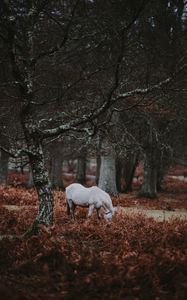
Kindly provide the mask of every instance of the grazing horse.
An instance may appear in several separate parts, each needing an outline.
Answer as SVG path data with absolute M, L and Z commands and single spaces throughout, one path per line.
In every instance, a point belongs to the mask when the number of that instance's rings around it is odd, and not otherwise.
M 76 206 L 87 207 L 88 209 L 88 216 L 89 218 L 92 214 L 95 207 L 96 210 L 98 219 L 100 219 L 99 212 L 100 208 L 102 207 L 104 211 L 104 217 L 107 221 L 107 219 L 111 219 L 114 214 L 115 210 L 113 206 L 112 201 L 110 197 L 107 193 L 96 186 L 91 187 L 87 188 L 77 183 L 73 183 L 66 188 L 65 195 L 66 195 L 67 211 L 68 215 L 71 215 L 72 218 L 74 218 L 74 213 Z

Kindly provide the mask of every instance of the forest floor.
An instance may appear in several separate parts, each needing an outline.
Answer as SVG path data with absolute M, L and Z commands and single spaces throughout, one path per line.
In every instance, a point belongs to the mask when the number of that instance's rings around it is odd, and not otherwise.
M 44 300 L 68 299 L 77 300 L 81 299 L 116 300 L 174 300 L 181 300 L 186 299 L 187 291 L 187 212 L 187 182 L 168 179 L 163 187 L 164 191 L 154 200 L 149 200 L 137 197 L 137 191 L 127 194 L 122 194 L 117 197 L 113 198 L 114 205 L 118 207 L 118 212 L 111 222 L 97 221 L 95 214 L 91 220 L 86 220 L 86 209 L 77 209 L 75 222 L 70 221 L 67 216 L 64 196 L 64 192 L 55 192 L 55 226 L 47 229 L 41 225 L 39 235 L 25 238 L 21 235 L 27 230 L 32 223 L 37 213 L 37 198 L 34 190 L 29 190 L 8 186 L 0 187 L 0 283 L 0 298 L 4 300 L 21 300 L 39 299 Z
M 118 203 L 117 208 L 118 213 L 124 213 L 130 215 L 138 215 L 140 214 L 145 216 L 146 217 L 152 218 L 158 221 L 163 221 L 178 218 L 182 219 L 187 220 L 187 199 L 184 204 L 180 203 L 174 199 L 172 198 L 160 196 L 158 202 L 157 200 L 150 204 L 153 206 L 147 205 L 147 201 L 142 202 L 141 199 L 136 199 L 136 193 L 131 193 L 127 194 L 120 194 L 119 197 L 121 203 L 123 200 L 123 204 L 121 207 Z M 23 209 L 28 211 L 31 207 L 36 208 L 38 206 L 24 205 L 19 206 L 21 205 L 19 205 L 5 204 L 0 206 L 10 211 L 18 211 Z M 159 204 L 161 200 L 162 201 L 162 205 L 160 208 Z M 127 206 L 124 207 L 125 202 Z M 176 208 L 178 204 L 179 208 Z M 154 200 L 150 200 L 148 201 L 152 201 Z M 172 207 L 174 206 L 175 208 Z M 155 208 L 158 207 L 157 209 Z M 0 238 L 1 240 L 1 235 Z
M 135 207 L 127 207 L 125 208 L 120 208 L 125 214 L 132 215 L 137 215 L 141 214 L 145 216 L 145 217 L 152 218 L 157 221 L 169 221 L 172 219 L 178 219 L 178 218 L 182 220 L 187 220 L 187 210 L 185 209 L 175 209 L 175 211 L 156 209 L 148 209 L 145 207 L 133 208 Z

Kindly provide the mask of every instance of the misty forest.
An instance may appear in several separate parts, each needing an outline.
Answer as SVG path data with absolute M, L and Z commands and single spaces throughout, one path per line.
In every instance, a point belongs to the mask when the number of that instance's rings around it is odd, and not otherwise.
M 187 296 L 187 11 L 187 0 L 13 0 L 0 0 L 0 298 L 4 300 L 64 300 L 111 300 L 184 300 Z

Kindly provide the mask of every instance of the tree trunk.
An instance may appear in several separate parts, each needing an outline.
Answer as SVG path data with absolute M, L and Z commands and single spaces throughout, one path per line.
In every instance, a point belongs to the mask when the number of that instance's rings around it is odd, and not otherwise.
M 114 155 L 111 153 L 107 155 L 102 155 L 101 158 L 100 174 L 99 181 L 99 187 L 103 190 L 113 195 L 117 195 L 118 194 L 116 184 L 116 163 Z
M 0 157 L 0 184 L 5 184 L 7 183 L 8 169 L 8 164 L 9 156 L 6 152 L 2 151 L 1 150 Z
M 34 185 L 37 191 L 38 196 L 39 200 L 39 209 L 38 214 L 36 218 L 36 221 L 41 224 L 49 225 L 53 223 L 53 207 L 54 205 L 53 196 L 50 183 L 49 180 L 48 172 L 45 166 L 43 151 L 42 146 L 38 143 L 39 144 L 32 145 L 32 152 L 34 149 L 34 155 L 29 155 L 32 171 Z
M 132 186 L 134 174 L 137 166 L 138 160 L 137 154 L 133 154 L 135 155 L 129 156 L 131 157 L 126 159 L 124 166 L 124 174 L 125 184 L 125 188 L 124 192 L 127 193 L 132 191 Z
M 38 214 L 34 223 L 33 227 L 37 224 L 42 224 L 49 225 L 53 224 L 53 213 L 54 201 L 51 186 L 47 169 L 45 165 L 45 162 L 43 150 L 41 142 L 41 138 L 35 131 L 35 125 L 32 116 L 32 111 L 29 104 L 22 112 L 21 117 L 22 125 L 25 137 L 25 141 L 27 145 L 29 159 L 32 172 L 33 181 L 38 195 L 39 203 L 39 207 Z
M 27 188 L 32 188 L 34 185 L 33 179 L 32 172 L 30 169 L 29 172 L 28 179 Z
M 171 163 L 172 156 L 172 152 L 167 149 L 164 149 L 159 157 L 159 162 L 157 176 L 157 191 L 161 192 L 163 190 L 162 186 L 164 179 L 164 177 Z
M 165 174 L 164 169 L 164 167 L 163 169 L 161 165 L 157 173 L 157 191 L 160 192 L 162 191 L 162 185 L 164 178 L 164 172 Z
M 141 189 L 139 195 L 139 196 L 153 199 L 157 197 L 157 173 L 158 167 L 156 163 L 156 158 L 154 154 L 152 152 L 152 156 L 151 154 L 147 154 L 145 155 L 144 170 L 144 181 L 141 187 Z M 155 161 L 154 159 L 155 157 Z
M 86 180 L 86 157 L 79 157 L 77 163 L 77 170 L 76 181 L 81 184 L 85 184 Z
M 149 119 L 147 122 L 148 126 L 148 134 L 144 147 L 145 151 L 144 168 L 144 181 L 141 187 L 139 194 L 141 196 L 153 199 L 157 197 L 157 180 L 158 172 L 160 165 L 160 157 L 161 153 L 160 152 L 158 140 L 158 136 L 157 132 L 152 123 Z
M 116 162 L 116 184 L 118 192 L 122 192 L 121 184 L 122 174 L 122 161 L 121 159 L 117 159 Z
M 51 162 L 52 166 L 51 167 L 51 183 L 53 188 L 55 189 L 64 190 L 64 186 L 62 178 L 62 167 L 63 161 L 62 157 L 60 153 L 54 153 L 56 154 L 52 157 Z
M 97 186 L 99 184 L 100 170 L 101 163 L 101 159 L 100 155 L 97 155 L 96 162 L 97 166 L 96 164 L 96 179 L 95 180 Z

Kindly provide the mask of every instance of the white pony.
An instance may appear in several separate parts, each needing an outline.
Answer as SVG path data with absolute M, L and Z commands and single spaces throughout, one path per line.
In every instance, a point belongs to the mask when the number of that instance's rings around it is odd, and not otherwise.
M 100 208 L 102 207 L 104 211 L 104 217 L 106 220 L 111 219 L 115 212 L 115 208 L 113 206 L 112 201 L 110 197 L 107 193 L 96 186 L 91 187 L 87 188 L 78 183 L 74 183 L 69 185 L 66 189 L 65 193 L 66 197 L 67 209 L 68 216 L 69 215 L 74 218 L 74 213 L 76 206 L 87 207 L 88 209 L 88 216 L 89 218 L 92 214 L 95 207 L 96 210 L 98 219 L 100 219 L 99 212 Z

